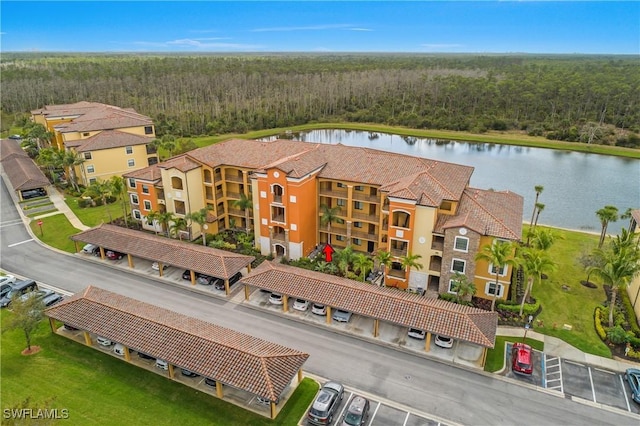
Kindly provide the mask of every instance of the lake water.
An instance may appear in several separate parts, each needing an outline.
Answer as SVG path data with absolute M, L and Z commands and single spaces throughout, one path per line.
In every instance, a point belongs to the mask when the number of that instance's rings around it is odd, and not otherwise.
M 316 130 L 294 134 L 293 138 L 304 141 L 365 147 L 472 166 L 476 169 L 471 178 L 471 186 L 484 189 L 509 190 L 521 195 L 525 198 L 523 220 L 528 224 L 530 220 L 535 199 L 534 186 L 541 185 L 545 188 L 538 200 L 546 206 L 539 216 L 539 224 L 599 233 L 601 226 L 595 212 L 606 205 L 616 205 L 622 215 L 629 207 L 640 208 L 640 161 L 610 156 L 497 144 L 412 138 L 380 133 L 373 134 L 361 131 L 335 130 Z M 628 226 L 628 219 L 609 224 L 608 233 L 619 233 L 621 228 Z

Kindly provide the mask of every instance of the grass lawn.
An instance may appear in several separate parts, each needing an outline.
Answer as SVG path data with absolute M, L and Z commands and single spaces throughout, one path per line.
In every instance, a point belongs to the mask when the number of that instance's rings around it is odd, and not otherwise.
M 51 333 L 46 320 L 41 323 L 32 340 L 32 344 L 42 347 L 41 353 L 24 357 L 19 353 L 27 346 L 21 330 L 14 330 L 2 333 L 2 345 L 0 371 L 2 378 L 2 409 L 16 407 L 29 397 L 29 408 L 67 409 L 69 414 L 68 424 L 89 425 L 93 424 L 178 425 L 296 425 L 317 392 L 318 383 L 305 378 L 274 421 L 218 399 L 213 396 L 185 386 L 63 337 Z M 4 309 L 0 314 L 3 324 L 11 314 Z
M 500 370 L 504 367 L 505 359 L 505 346 L 507 342 L 513 343 L 523 341 L 519 338 L 510 336 L 497 336 L 494 348 L 487 351 L 487 356 L 484 370 L 492 373 Z M 534 349 L 540 351 L 544 351 L 544 343 L 540 341 L 527 338 L 524 342 L 529 345 Z
M 598 244 L 598 235 L 572 231 L 567 231 L 554 228 L 554 232 L 558 237 L 550 250 L 551 257 L 558 265 L 557 270 L 549 275 L 548 279 L 542 280 L 541 285 L 534 287 L 532 295 L 541 302 L 542 310 L 534 322 L 535 331 L 559 338 L 585 352 L 605 357 L 611 358 L 611 353 L 608 347 L 600 340 L 595 331 L 593 319 L 594 308 L 606 300 L 606 295 L 600 283 L 596 281 L 599 285 L 596 289 L 588 288 L 580 284 L 580 280 L 586 280 L 586 274 L 584 268 L 578 261 L 581 253 L 591 251 Z M 564 324 L 572 325 L 572 331 L 562 329 Z M 562 290 L 563 285 L 569 286 L 569 290 Z M 595 277 L 591 275 L 590 280 L 594 281 Z M 541 326 L 538 321 L 543 321 Z
M 76 252 L 74 242 L 69 239 L 70 236 L 79 233 L 81 231 L 72 226 L 64 214 L 59 214 L 40 219 L 43 223 L 42 228 L 42 234 L 37 220 L 31 220 L 29 225 L 35 236 L 48 245 L 67 252 L 74 253 Z
M 84 224 L 90 227 L 94 227 L 103 223 L 107 223 L 114 219 L 123 217 L 123 209 L 120 201 L 117 201 L 111 204 L 93 207 L 87 207 L 83 208 L 79 207 L 78 201 L 82 197 L 73 197 L 65 193 L 65 201 L 67 204 L 80 220 Z

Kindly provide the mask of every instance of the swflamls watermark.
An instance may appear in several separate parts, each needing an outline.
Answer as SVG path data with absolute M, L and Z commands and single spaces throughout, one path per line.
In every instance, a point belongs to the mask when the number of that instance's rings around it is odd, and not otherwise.
M 37 419 L 69 419 L 69 414 L 68 409 L 41 409 L 22 408 L 18 409 L 3 409 L 3 419 L 28 419 L 32 420 Z

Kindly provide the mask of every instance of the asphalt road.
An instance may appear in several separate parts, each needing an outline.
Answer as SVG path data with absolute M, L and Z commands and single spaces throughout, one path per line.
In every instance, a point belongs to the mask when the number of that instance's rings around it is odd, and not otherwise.
M 34 241 L 23 225 L 3 182 L 0 207 L 0 266 L 4 269 L 71 292 L 80 291 L 88 285 L 94 285 L 151 303 L 306 352 L 311 355 L 304 367 L 305 371 L 342 382 L 346 385 L 383 397 L 418 411 L 439 417 L 446 422 L 473 425 L 605 424 L 616 425 L 638 425 L 638 418 L 561 398 L 550 393 L 533 389 L 493 375 L 468 370 L 364 341 L 226 301 L 212 298 L 143 277 L 84 260 L 78 256 L 61 253 L 47 248 Z

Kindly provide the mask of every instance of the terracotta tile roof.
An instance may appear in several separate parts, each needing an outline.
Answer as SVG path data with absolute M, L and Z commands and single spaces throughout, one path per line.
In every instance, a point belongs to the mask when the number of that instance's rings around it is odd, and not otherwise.
M 183 154 L 172 158 L 159 164 L 159 168 L 166 169 L 175 168 L 183 172 L 186 172 L 197 168 L 201 166 L 201 163 L 193 160 L 188 154 Z
M 100 103 L 83 101 L 71 104 L 51 105 L 46 105 L 42 108 L 32 110 L 31 113 L 35 115 L 43 115 L 49 118 L 78 115 L 86 113 L 88 110 L 105 105 Z
M 146 181 L 157 183 L 161 180 L 161 171 L 158 163 L 150 166 L 130 172 L 123 174 L 123 178 L 133 178 Z
M 28 158 L 28 154 L 21 148 L 20 143 L 14 140 L 8 139 L 0 139 L 0 162 L 3 162 L 8 159 L 19 157 L 25 158 L 24 157 Z
M 442 335 L 492 348 L 495 342 L 498 318 L 496 313 L 437 299 L 427 298 L 390 288 L 380 287 L 343 278 L 272 262 L 265 261 L 247 276 L 242 279 L 242 283 L 338 308 L 369 317 L 375 318 L 408 327 L 415 327 L 436 334 Z
M 76 111 L 80 116 L 67 123 L 62 123 L 54 127 L 61 133 L 74 132 L 85 132 L 101 130 L 108 130 L 122 128 L 153 125 L 153 121 L 148 117 L 138 113 L 131 109 L 127 109 L 109 105 L 97 103 L 86 107 L 80 108 L 83 111 Z
M 89 243 L 149 260 L 158 261 L 168 265 L 191 270 L 219 278 L 228 279 L 252 262 L 255 258 L 253 257 L 216 249 L 193 243 L 176 240 L 138 231 L 107 224 L 98 226 L 71 236 L 71 240 Z
M 26 190 L 50 186 L 50 182 L 44 174 L 31 158 L 20 156 L 13 156 L 2 161 L 3 168 L 14 190 Z
M 520 240 L 522 236 L 523 197 L 510 191 L 498 191 L 467 188 L 462 196 L 456 216 L 442 216 L 436 224 L 435 231 L 440 233 L 445 229 L 455 227 L 466 227 L 480 234 L 511 240 Z
M 635 209 L 631 211 L 631 215 L 637 224 L 640 224 L 640 209 Z
M 149 144 L 154 139 L 150 137 L 133 134 L 116 130 L 104 130 L 94 136 L 84 139 L 65 142 L 65 147 L 74 147 L 77 152 L 93 151 L 127 146 L 144 145 Z
M 104 337 L 136 350 L 164 360 L 174 365 L 271 400 L 277 400 L 308 358 L 308 354 L 172 311 L 95 287 L 90 286 L 81 292 L 45 311 L 46 315 L 59 321 Z

